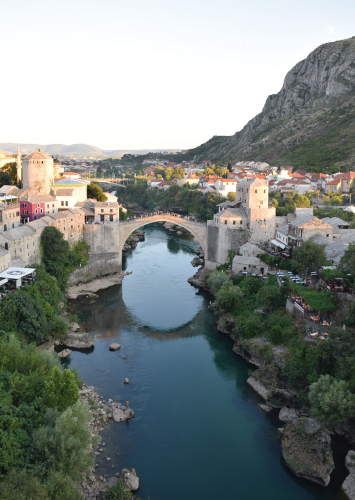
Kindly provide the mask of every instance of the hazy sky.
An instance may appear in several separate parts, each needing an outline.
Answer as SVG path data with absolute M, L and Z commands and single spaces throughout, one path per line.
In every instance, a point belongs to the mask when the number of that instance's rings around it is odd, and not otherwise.
M 188 148 L 196 146 L 215 135 L 232 135 L 262 109 L 267 96 L 280 90 L 286 72 L 321 44 L 354 36 L 355 0 L 299 0 L 295 2 L 284 0 L 78 0 L 1 0 L 0 5 L 0 142 L 39 143 L 86 143 L 106 149 L 170 148 Z

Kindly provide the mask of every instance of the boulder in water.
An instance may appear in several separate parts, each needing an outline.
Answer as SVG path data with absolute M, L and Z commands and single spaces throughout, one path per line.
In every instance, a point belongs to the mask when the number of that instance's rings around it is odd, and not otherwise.
M 109 348 L 110 351 L 115 351 L 120 349 L 121 347 L 121 345 L 117 343 L 114 343 L 110 345 Z

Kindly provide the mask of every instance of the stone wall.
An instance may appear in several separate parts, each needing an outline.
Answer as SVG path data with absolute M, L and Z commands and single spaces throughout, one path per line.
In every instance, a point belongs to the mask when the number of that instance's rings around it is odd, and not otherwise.
M 90 254 L 95 255 L 99 254 L 114 253 L 119 253 L 119 222 L 112 222 L 114 223 L 96 224 L 85 224 L 84 239 L 85 243 L 90 246 Z
M 120 272 L 122 269 L 122 265 L 121 256 L 117 253 L 105 253 L 103 254 L 91 255 L 89 261 L 86 266 L 77 269 L 69 276 L 68 285 L 71 286 L 92 281 L 94 279 Z
M 0 248 L 0 272 L 2 272 L 11 266 L 11 257 L 10 252 L 4 249 Z
M 209 270 L 214 269 L 217 265 L 225 263 L 228 257 L 228 251 L 232 249 L 237 253 L 242 245 L 248 241 L 249 237 L 249 231 L 241 228 L 233 229 L 227 226 L 216 224 L 212 221 L 208 221 L 207 230 L 207 242 L 206 267 Z

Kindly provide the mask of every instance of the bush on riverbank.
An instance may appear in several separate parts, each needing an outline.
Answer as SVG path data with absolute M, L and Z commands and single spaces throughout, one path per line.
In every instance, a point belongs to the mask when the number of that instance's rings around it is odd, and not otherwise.
M 54 353 L 39 350 L 33 345 L 22 345 L 16 337 L 3 334 L 0 338 L 0 398 L 1 402 L 0 421 L 0 498 L 10 500 L 20 499 L 77 500 L 83 497 L 73 488 L 73 480 L 80 480 L 93 464 L 92 448 L 96 445 L 97 439 L 92 437 L 87 425 L 89 414 L 85 406 L 77 402 L 72 405 L 79 397 L 75 374 L 69 370 L 61 371 L 59 362 Z M 60 374 L 59 387 L 56 382 Z

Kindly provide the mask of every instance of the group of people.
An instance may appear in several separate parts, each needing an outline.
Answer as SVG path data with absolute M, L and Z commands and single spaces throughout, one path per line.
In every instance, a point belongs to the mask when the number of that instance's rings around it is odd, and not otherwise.
M 112 399 L 110 397 L 108 401 L 109 403 L 113 408 L 117 408 L 119 407 L 117 403 L 113 401 L 115 400 Z M 129 407 L 129 402 L 130 401 L 126 400 L 126 407 L 121 409 L 124 411 L 126 411 Z

